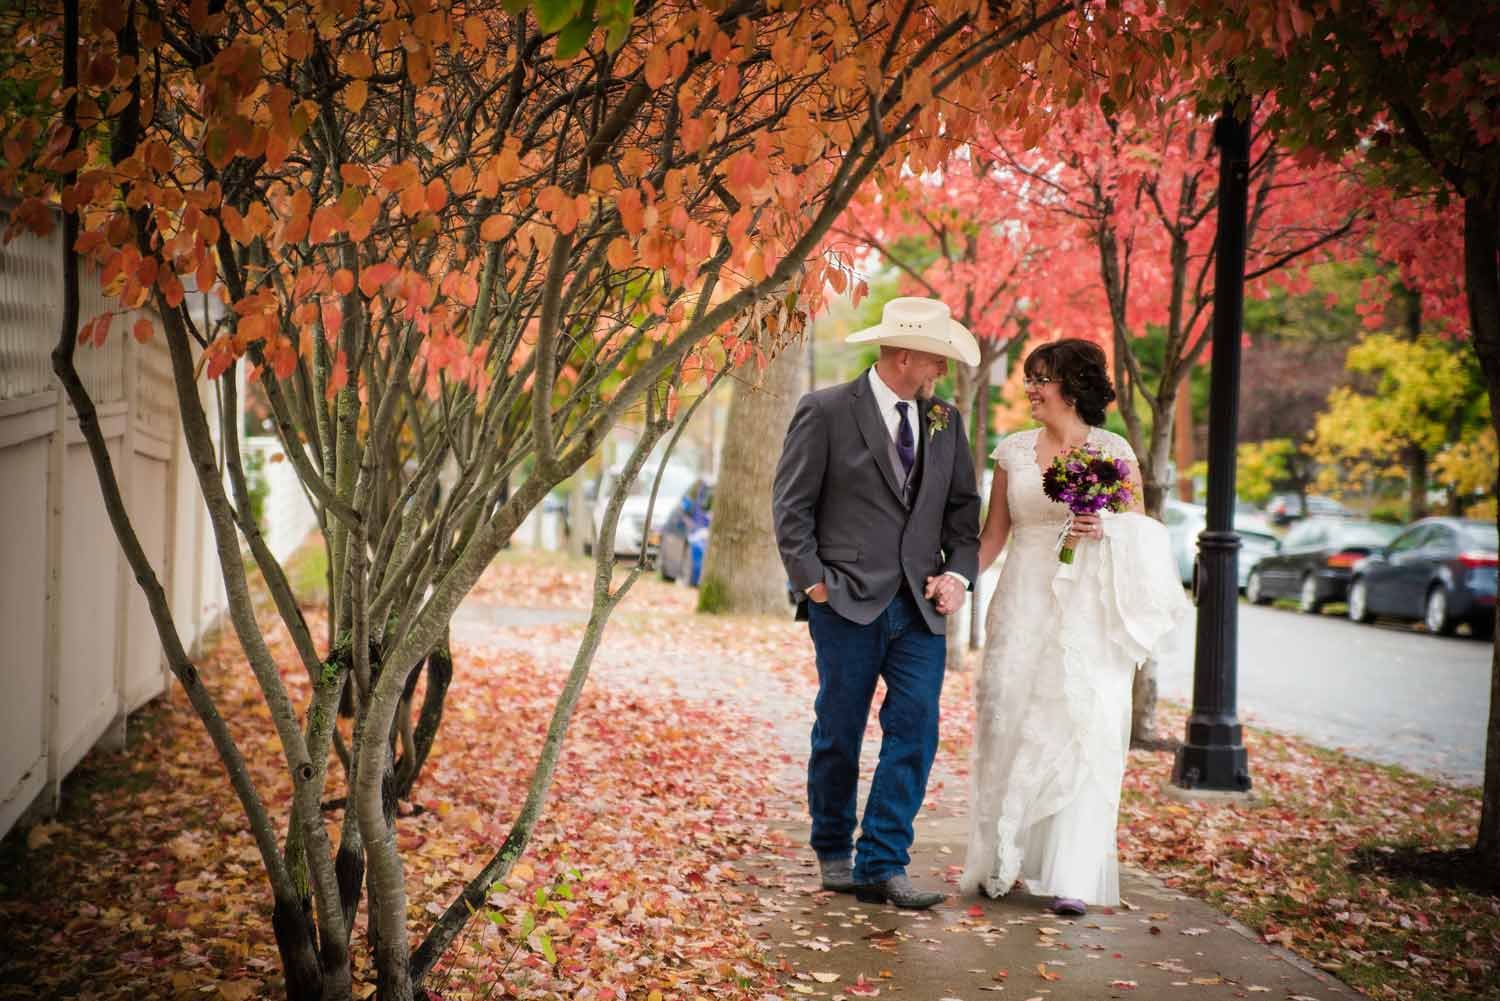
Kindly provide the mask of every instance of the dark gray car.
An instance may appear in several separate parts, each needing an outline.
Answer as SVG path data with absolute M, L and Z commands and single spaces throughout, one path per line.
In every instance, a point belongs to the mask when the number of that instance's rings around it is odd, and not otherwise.
M 1355 566 L 1349 592 L 1349 618 L 1361 622 L 1384 617 L 1423 622 L 1430 633 L 1449 634 L 1461 623 L 1468 622 L 1476 636 L 1489 636 L 1494 628 L 1499 538 L 1494 523 L 1456 518 L 1427 518 L 1414 523 L 1386 546 L 1376 550 Z
M 1279 597 L 1296 598 L 1302 611 L 1312 613 L 1320 611 L 1326 603 L 1345 601 L 1354 565 L 1391 541 L 1401 530 L 1398 526 L 1357 519 L 1315 517 L 1298 521 L 1282 541 L 1279 551 L 1258 561 L 1250 570 L 1245 589 L 1246 598 L 1257 605 Z

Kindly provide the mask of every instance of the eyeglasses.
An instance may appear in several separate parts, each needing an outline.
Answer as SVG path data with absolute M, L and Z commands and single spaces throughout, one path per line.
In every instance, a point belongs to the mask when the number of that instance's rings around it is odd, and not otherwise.
M 1051 384 L 1058 382 L 1058 380 L 1052 378 L 1040 377 L 1035 378 L 1027 376 L 1023 378 L 1023 386 L 1027 389 L 1039 389 Z

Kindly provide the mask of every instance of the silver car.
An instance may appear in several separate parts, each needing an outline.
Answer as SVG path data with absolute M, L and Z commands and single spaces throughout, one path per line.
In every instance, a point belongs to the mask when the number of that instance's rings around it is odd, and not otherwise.
M 1183 586 L 1192 586 L 1196 569 L 1199 535 L 1206 529 L 1206 508 L 1201 505 L 1168 498 L 1164 503 L 1163 521 L 1167 528 L 1175 561 Z M 1241 539 L 1237 568 L 1237 585 L 1242 592 L 1245 588 L 1250 569 L 1256 562 L 1279 549 L 1279 540 L 1271 532 L 1263 516 L 1237 511 L 1234 518 L 1234 529 Z

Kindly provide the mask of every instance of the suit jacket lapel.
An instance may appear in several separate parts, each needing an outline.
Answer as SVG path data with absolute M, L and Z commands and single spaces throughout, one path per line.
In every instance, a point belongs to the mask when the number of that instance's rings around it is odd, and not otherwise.
M 868 382 L 868 371 L 853 381 L 851 404 L 856 421 L 867 447 L 893 494 L 904 505 L 900 479 L 896 475 L 890 456 L 890 438 Z
M 916 404 L 920 419 L 918 433 L 922 439 L 919 468 L 919 477 L 916 489 L 913 493 L 913 508 L 917 507 L 922 498 L 922 493 L 929 478 L 929 470 L 934 464 L 934 452 L 941 434 L 932 434 L 929 430 L 929 412 L 933 405 L 931 399 L 917 399 Z

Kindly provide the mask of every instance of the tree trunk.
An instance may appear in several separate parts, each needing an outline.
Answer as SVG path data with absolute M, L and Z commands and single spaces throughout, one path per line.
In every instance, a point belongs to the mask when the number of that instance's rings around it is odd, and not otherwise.
M 727 422 L 720 468 L 714 493 L 710 536 L 701 577 L 698 610 L 707 613 L 764 614 L 787 610 L 786 575 L 776 546 L 772 514 L 772 482 L 782 443 L 800 392 L 804 368 L 804 346 L 790 345 L 773 358 L 762 372 L 752 364 L 742 367 L 734 384 Z
M 985 359 L 982 352 L 983 365 L 972 411 L 973 416 L 970 428 L 970 438 L 976 473 L 976 483 L 983 489 L 983 474 L 988 461 L 991 371 L 994 363 L 1010 345 L 1008 341 L 1004 346 L 997 346 L 993 359 Z M 971 586 L 968 646 L 971 651 L 980 649 L 981 621 L 984 614 L 986 597 L 982 590 L 980 580 L 975 580 Z M 981 497 L 981 504 L 988 504 L 989 497 Z
M 1147 445 L 1147 455 L 1140 458 L 1139 466 L 1142 479 L 1144 512 L 1149 516 L 1161 520 L 1165 502 L 1168 495 L 1167 473 L 1170 466 L 1173 440 L 1173 417 L 1175 409 L 1175 394 L 1163 387 L 1159 416 L 1153 421 Z
M 982 355 L 979 365 L 971 367 L 960 362 L 956 364 L 956 406 L 960 415 L 973 415 L 976 400 L 988 368 Z M 946 672 L 963 671 L 970 645 L 964 631 L 962 618 L 956 613 L 946 617 Z M 976 438 L 974 451 L 977 483 L 983 467 L 978 457 L 978 443 Z M 978 607 L 971 597 L 970 619 L 971 623 L 978 614 Z M 977 582 L 972 582 L 976 587 L 973 593 L 977 595 Z
M 1153 422 L 1146 460 L 1139 464 L 1143 481 L 1144 507 L 1148 516 L 1161 520 L 1168 491 L 1165 476 L 1173 442 L 1173 418 L 1176 403 L 1167 389 L 1163 387 L 1159 418 Z M 1158 672 L 1155 660 L 1147 660 L 1135 674 L 1132 691 L 1131 732 L 1131 747 L 1153 750 L 1175 749 L 1176 742 L 1161 735 L 1157 727 L 1156 712 L 1158 697 Z
M 1427 516 L 1427 474 L 1428 456 L 1423 448 L 1415 444 L 1408 444 L 1404 450 L 1403 459 L 1407 470 L 1408 489 L 1409 521 L 1415 521 Z M 1406 298 L 1405 321 L 1407 338 L 1415 343 L 1420 338 L 1422 322 L 1421 292 L 1408 288 Z
M 278 898 L 273 903 L 272 926 L 282 964 L 287 1001 L 321 1001 L 323 994 L 323 980 L 315 943 L 316 938 L 310 896 L 301 900 L 285 900 Z
M 1426 451 L 1419 445 L 1411 444 L 1406 446 L 1404 458 L 1407 471 L 1409 511 L 1409 521 L 1415 521 L 1427 516 L 1427 476 L 1428 457 Z
M 1176 479 L 1177 497 L 1182 501 L 1190 503 L 1195 500 L 1195 485 L 1190 471 L 1196 460 L 1190 386 L 1191 382 L 1191 366 L 1186 369 L 1177 399 L 1174 422 Z
M 396 795 L 398 799 L 409 799 L 414 785 L 429 755 L 442 718 L 446 692 L 452 680 L 453 664 L 449 633 L 445 632 L 442 643 L 426 659 L 427 682 L 422 704 L 414 729 L 410 751 L 396 762 Z M 409 691 L 403 700 L 403 719 L 410 722 Z M 419 672 L 413 671 L 410 684 L 413 689 Z
M 1465 280 L 1473 342 L 1484 376 L 1489 395 L 1492 423 L 1500 431 L 1500 193 L 1491 184 L 1486 196 L 1476 195 L 1465 199 Z M 1481 816 L 1475 849 L 1491 870 L 1500 870 L 1500 631 L 1496 632 L 1492 657 L 1492 675 Z M 1500 491 L 1500 470 L 1497 470 L 1496 489 Z M 1500 526 L 1500 510 L 1496 522 Z

